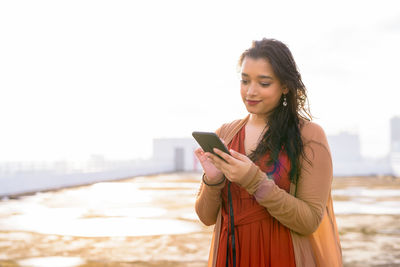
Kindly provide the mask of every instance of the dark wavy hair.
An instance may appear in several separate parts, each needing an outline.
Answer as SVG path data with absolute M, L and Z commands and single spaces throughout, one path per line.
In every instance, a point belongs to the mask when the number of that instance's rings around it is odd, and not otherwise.
M 268 61 L 281 84 L 289 90 L 286 96 L 287 106 L 283 106 L 283 94 L 278 105 L 267 115 L 266 119 L 268 128 L 257 147 L 250 155 L 250 159 L 254 162 L 267 153 L 271 156 L 266 166 L 274 166 L 274 170 L 280 167 L 279 156 L 280 152 L 285 152 L 289 158 L 290 164 L 289 174 L 291 182 L 296 184 L 300 175 L 300 161 L 301 157 L 305 157 L 303 144 L 300 131 L 300 120 L 303 119 L 309 121 L 312 119 L 308 103 L 306 87 L 303 83 L 295 61 L 288 47 L 283 43 L 277 40 L 265 38 L 259 41 L 253 41 L 252 46 L 243 52 L 239 60 L 239 66 L 241 66 L 245 58 L 260 59 L 264 59 Z

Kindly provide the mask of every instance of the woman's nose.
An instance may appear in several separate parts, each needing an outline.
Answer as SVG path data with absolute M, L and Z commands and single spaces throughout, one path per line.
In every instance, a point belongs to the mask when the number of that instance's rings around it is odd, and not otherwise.
M 256 87 L 252 82 L 251 84 L 249 84 L 247 91 L 247 95 L 256 95 L 257 92 Z

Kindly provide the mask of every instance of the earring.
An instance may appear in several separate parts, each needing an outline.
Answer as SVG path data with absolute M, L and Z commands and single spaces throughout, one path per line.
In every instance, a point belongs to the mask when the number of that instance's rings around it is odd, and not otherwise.
M 283 103 L 282 103 L 285 108 L 287 105 L 287 99 L 285 94 L 284 96 Z

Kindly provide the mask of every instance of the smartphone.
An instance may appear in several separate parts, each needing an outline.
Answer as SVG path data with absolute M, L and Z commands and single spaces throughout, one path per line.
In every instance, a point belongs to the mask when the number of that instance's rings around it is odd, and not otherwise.
M 211 132 L 200 132 L 196 131 L 192 133 L 192 135 L 204 151 L 207 152 L 213 153 L 215 155 L 216 155 L 222 159 L 220 156 L 215 153 L 214 153 L 213 148 L 217 148 L 222 151 L 230 155 L 229 151 L 222 141 L 221 140 L 215 133 Z

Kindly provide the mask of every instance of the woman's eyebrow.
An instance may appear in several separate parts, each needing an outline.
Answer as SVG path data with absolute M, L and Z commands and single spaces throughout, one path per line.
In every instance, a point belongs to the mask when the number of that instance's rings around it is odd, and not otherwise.
M 258 75 L 257 78 L 262 79 L 269 79 L 273 80 L 274 79 L 270 76 L 264 75 Z M 245 77 L 249 77 L 249 75 L 245 73 L 240 74 Z
M 258 78 L 263 79 L 269 79 L 273 80 L 274 79 L 270 76 L 264 75 L 259 75 Z

